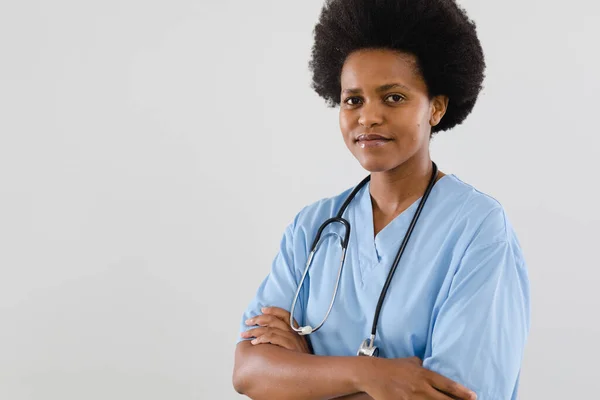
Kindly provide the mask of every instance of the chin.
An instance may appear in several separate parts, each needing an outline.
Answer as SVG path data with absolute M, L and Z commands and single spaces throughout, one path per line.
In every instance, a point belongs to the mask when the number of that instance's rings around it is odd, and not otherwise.
M 362 167 L 370 173 L 383 172 L 393 169 L 393 166 L 389 165 L 390 164 L 383 161 L 385 160 L 359 160 L 360 163 Z

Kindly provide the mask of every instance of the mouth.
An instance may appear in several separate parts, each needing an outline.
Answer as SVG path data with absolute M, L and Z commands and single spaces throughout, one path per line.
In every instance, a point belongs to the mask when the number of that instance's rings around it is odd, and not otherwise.
M 377 134 L 360 134 L 354 141 L 362 148 L 366 148 L 377 147 L 382 146 L 391 141 L 393 139 Z

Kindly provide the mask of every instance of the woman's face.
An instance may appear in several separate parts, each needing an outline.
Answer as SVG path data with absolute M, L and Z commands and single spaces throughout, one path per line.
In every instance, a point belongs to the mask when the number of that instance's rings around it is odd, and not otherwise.
M 446 109 L 448 99 L 444 96 L 438 96 L 430 101 L 425 82 L 418 72 L 415 56 L 390 50 L 369 49 L 356 51 L 350 54 L 343 65 L 341 76 L 340 126 L 346 145 L 364 168 L 371 172 L 381 172 L 390 171 L 408 162 L 418 163 L 424 159 L 429 159 L 429 145 L 431 126 L 438 124 Z

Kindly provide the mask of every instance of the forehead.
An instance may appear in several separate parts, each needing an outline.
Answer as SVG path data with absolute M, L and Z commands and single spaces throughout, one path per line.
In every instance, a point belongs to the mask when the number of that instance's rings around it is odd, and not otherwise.
M 399 83 L 410 88 L 417 90 L 426 90 L 425 83 L 418 71 L 417 60 L 414 55 L 397 51 L 384 49 L 366 49 L 356 51 L 352 53 L 346 58 L 341 72 L 340 81 L 342 90 L 352 88 L 367 90 L 372 88 L 391 83 Z

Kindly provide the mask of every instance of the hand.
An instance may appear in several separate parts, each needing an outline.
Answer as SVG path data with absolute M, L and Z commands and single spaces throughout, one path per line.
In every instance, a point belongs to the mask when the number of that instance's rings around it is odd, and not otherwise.
M 451 399 L 470 400 L 476 400 L 476 394 L 465 387 L 441 375 L 422 367 L 422 361 L 416 357 L 396 359 L 373 358 L 364 378 L 365 382 L 361 382 L 362 390 L 376 400 L 396 400 L 400 399 L 421 400 L 447 400 Z
M 300 335 L 289 326 L 290 313 L 283 309 L 276 307 L 267 307 L 260 309 L 264 314 L 248 319 L 245 324 L 251 326 L 258 325 L 258 328 L 251 329 L 241 334 L 242 338 L 247 338 L 256 337 L 250 342 L 254 345 L 268 343 L 276 345 L 293 351 L 311 354 L 310 348 L 305 337 Z M 297 321 L 293 320 L 294 326 L 298 327 Z
M 374 399 L 367 394 L 362 392 L 361 393 L 357 393 L 341 397 L 338 397 L 334 399 L 336 400 L 372 400 Z

